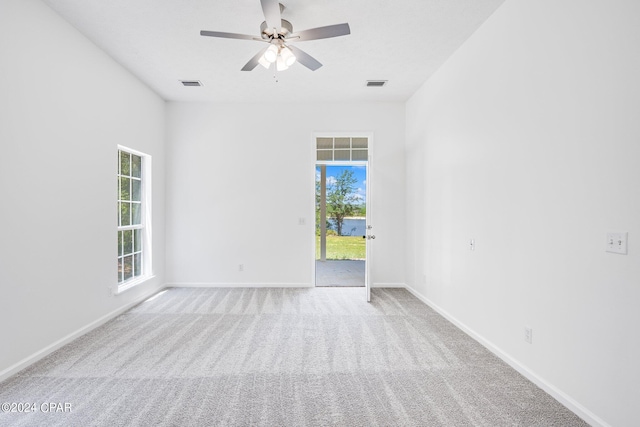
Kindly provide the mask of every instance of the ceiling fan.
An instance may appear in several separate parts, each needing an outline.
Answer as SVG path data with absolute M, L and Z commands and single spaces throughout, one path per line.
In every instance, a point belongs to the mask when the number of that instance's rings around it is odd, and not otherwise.
M 288 21 L 281 18 L 281 13 L 285 7 L 276 0 L 260 0 L 265 19 L 260 26 L 260 37 L 242 34 L 212 31 L 200 31 L 201 36 L 261 41 L 269 45 L 260 51 L 243 66 L 242 71 L 252 71 L 259 63 L 268 69 L 274 62 L 278 71 L 285 70 L 297 61 L 314 72 L 323 65 L 314 58 L 290 43 L 301 41 L 305 41 L 336 37 L 350 34 L 350 28 L 348 23 L 338 24 L 294 32 L 292 24 Z

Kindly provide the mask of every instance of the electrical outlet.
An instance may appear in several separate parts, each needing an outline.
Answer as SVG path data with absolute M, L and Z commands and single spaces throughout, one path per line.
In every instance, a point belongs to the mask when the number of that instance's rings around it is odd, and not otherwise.
M 306 223 L 306 219 L 304 217 L 300 217 L 298 220 L 298 225 L 305 225 Z
M 475 249 L 475 241 L 472 237 L 472 239 L 470 239 L 470 245 L 469 247 L 470 251 L 474 251 Z
M 243 272 L 244 270 L 244 264 L 239 264 L 239 268 L 238 268 L 240 272 Z
M 528 327 L 525 327 L 524 330 L 524 338 L 526 343 L 532 344 L 532 329 Z

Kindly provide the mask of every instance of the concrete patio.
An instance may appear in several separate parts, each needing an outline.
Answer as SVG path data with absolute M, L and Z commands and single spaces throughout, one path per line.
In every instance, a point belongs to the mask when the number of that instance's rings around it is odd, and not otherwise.
M 365 287 L 365 260 L 332 260 L 322 261 L 316 260 L 316 286 L 331 286 L 354 287 Z

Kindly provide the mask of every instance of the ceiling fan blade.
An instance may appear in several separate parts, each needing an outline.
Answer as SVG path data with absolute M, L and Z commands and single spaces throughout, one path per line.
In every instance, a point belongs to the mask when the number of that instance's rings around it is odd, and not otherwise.
M 269 28 L 276 28 L 276 32 L 279 31 L 282 26 L 281 17 L 281 11 L 280 7 L 279 0 L 261 0 L 261 4 L 262 8 L 265 18 L 267 24 Z
M 295 32 L 291 34 L 291 38 L 297 38 L 297 41 L 304 41 L 313 40 L 336 37 L 350 34 L 350 28 L 348 23 L 344 23 L 342 24 L 338 24 L 305 30 L 299 32 Z
M 205 36 L 223 38 L 239 39 L 252 40 L 256 39 L 256 36 L 241 34 L 222 32 L 212 31 L 208 31 L 202 30 L 200 33 L 201 36 Z
M 245 64 L 241 71 L 252 71 L 259 64 L 259 60 L 264 54 L 268 47 L 260 51 Z
M 301 64 L 313 71 L 315 71 L 323 65 L 321 63 L 302 50 L 292 45 L 287 47 L 289 47 L 293 52 L 296 57 L 296 60 Z

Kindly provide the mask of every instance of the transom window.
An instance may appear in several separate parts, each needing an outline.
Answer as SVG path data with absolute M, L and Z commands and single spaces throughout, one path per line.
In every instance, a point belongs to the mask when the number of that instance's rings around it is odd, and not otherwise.
M 368 161 L 368 137 L 316 137 L 317 161 Z
M 146 233 L 146 213 L 148 207 L 145 201 L 146 179 L 148 175 L 145 170 L 148 156 L 122 148 L 118 152 L 118 168 L 117 172 L 118 196 L 118 234 L 117 238 L 118 244 L 118 286 L 131 282 L 135 279 L 145 275 L 146 243 L 148 237 Z

